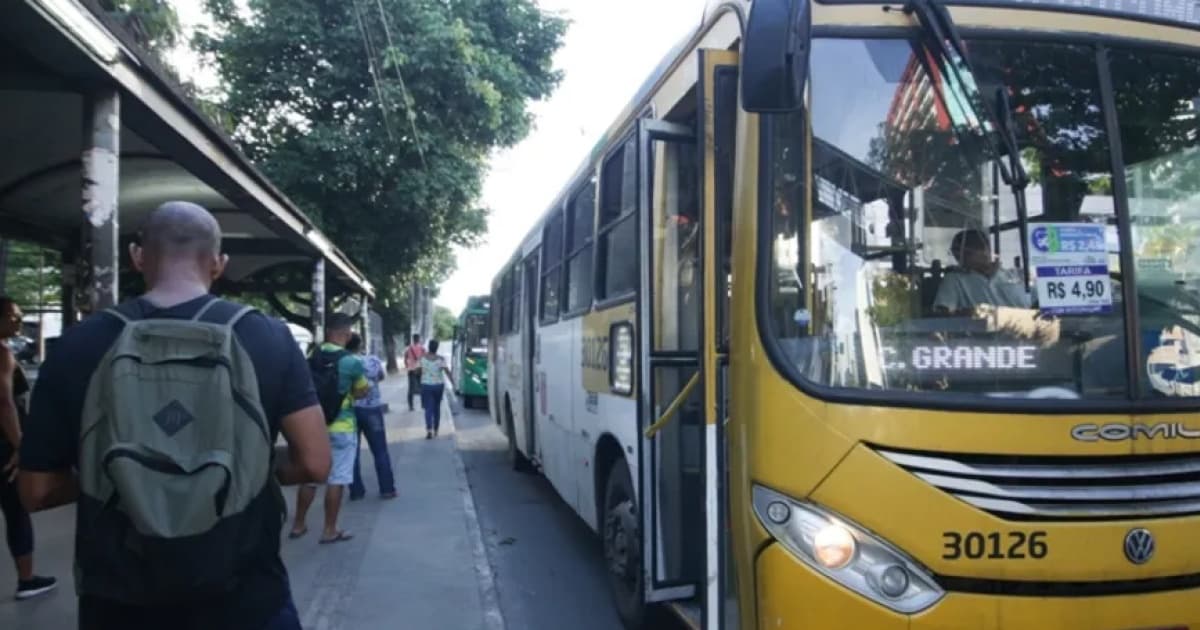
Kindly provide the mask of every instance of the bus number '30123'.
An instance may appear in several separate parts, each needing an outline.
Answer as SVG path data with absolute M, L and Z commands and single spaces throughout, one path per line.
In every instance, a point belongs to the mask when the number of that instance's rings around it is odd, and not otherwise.
M 581 362 L 583 368 L 595 370 L 607 371 L 609 362 L 609 337 L 607 336 L 584 337 L 582 341 L 582 353 Z
M 1049 552 L 1045 531 L 1026 532 L 1022 531 L 1011 531 L 1006 533 L 996 532 L 985 533 L 979 532 L 943 532 L 943 559 L 954 560 L 963 558 L 972 559 L 1041 559 L 1046 557 Z

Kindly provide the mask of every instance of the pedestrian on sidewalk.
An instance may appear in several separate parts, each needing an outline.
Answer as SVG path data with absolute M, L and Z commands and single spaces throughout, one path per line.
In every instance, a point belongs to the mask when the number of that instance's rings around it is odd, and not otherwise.
M 220 229 L 213 215 L 194 203 L 170 202 L 151 212 L 129 254 L 149 290 L 144 295 L 93 315 L 66 330 L 41 367 L 21 451 L 20 489 L 25 506 L 35 512 L 77 500 L 75 559 L 79 629 L 144 628 L 258 630 L 299 630 L 300 624 L 279 548 L 286 507 L 278 486 L 322 479 L 329 473 L 330 453 L 321 412 L 303 356 L 287 326 L 250 308 L 215 298 L 208 291 L 228 263 L 220 251 Z M 287 438 L 287 452 L 273 452 L 278 434 Z
M 353 334 L 346 347 L 349 352 L 360 355 L 364 368 L 364 374 L 369 384 L 368 394 L 354 402 L 358 433 L 358 438 L 352 483 L 350 493 L 350 500 L 358 500 L 364 497 L 366 492 L 361 473 L 361 440 L 365 436 L 374 461 L 381 499 L 396 499 L 396 494 L 385 426 L 385 408 L 378 385 L 386 376 L 386 370 L 378 357 L 366 352 L 361 335 Z
M 424 412 L 428 440 L 438 435 L 440 420 L 441 401 L 444 394 L 444 378 L 450 378 L 450 373 L 443 358 L 438 353 L 439 344 L 438 340 L 434 339 L 429 342 L 428 351 L 420 358 L 421 372 L 421 399 Z
M 325 484 L 324 507 L 324 528 L 319 544 L 328 544 L 350 540 L 354 535 L 338 528 L 338 520 L 345 488 L 352 484 L 358 444 L 354 401 L 367 395 L 369 388 L 362 361 L 346 349 L 353 333 L 354 319 L 343 313 L 334 313 L 327 319 L 325 341 L 316 351 L 310 361 L 313 378 L 328 426 L 328 436 L 332 454 L 332 465 Z M 316 494 L 316 484 L 307 484 L 298 489 L 294 522 L 288 538 L 299 538 L 307 532 L 306 517 Z
M 425 349 L 421 346 L 421 336 L 415 333 L 411 338 L 411 342 L 404 353 L 405 366 L 408 377 L 408 385 L 407 400 L 409 411 L 414 411 L 413 396 L 418 396 L 421 390 L 421 360 L 425 353 Z
M 50 591 L 58 585 L 56 579 L 34 575 L 33 567 L 34 533 L 30 515 L 21 504 L 17 482 L 20 443 L 26 418 L 26 400 L 30 387 L 26 376 L 12 352 L 5 342 L 21 332 L 22 311 L 10 297 L 0 295 L 0 509 L 4 518 L 7 545 L 16 566 L 17 580 L 16 600 L 28 599 Z

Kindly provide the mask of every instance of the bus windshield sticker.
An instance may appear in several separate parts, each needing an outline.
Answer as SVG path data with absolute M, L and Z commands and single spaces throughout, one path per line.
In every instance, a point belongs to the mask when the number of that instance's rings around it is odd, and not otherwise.
M 1030 265 L 1036 275 L 1036 289 L 1041 313 L 1051 315 L 1105 314 L 1112 311 L 1112 293 L 1108 265 L 1106 226 L 1102 224 L 1076 223 L 1045 223 L 1036 225 L 1030 232 Z

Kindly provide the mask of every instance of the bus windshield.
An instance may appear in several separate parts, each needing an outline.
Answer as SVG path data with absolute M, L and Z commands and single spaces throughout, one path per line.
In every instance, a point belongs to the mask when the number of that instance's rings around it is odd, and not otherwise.
M 1004 182 L 1010 161 L 985 134 L 996 131 L 967 102 L 934 53 L 915 40 L 829 38 L 812 43 L 810 111 L 776 116 L 770 121 L 771 199 L 767 326 L 795 376 L 828 387 L 893 390 L 977 397 L 1124 399 L 1131 397 L 1200 397 L 1200 124 L 1200 59 L 1175 53 L 1112 49 L 1107 57 L 1121 142 L 1109 137 L 1097 49 L 1090 45 L 980 39 L 966 41 L 979 93 L 1011 120 L 1019 160 L 1030 180 L 1024 194 L 1027 212 L 1018 212 L 1018 194 Z M 1131 231 L 1118 232 L 1117 201 L 1129 204 Z M 1122 260 L 1133 260 L 1136 292 L 1125 286 Z M 1127 339 L 1126 311 L 1138 322 L 1136 344 Z M 1136 362 L 1126 361 L 1129 347 L 1139 348 Z M 1134 309 L 1126 309 L 1125 295 L 1137 295 Z M 1114 163 L 1125 168 L 1114 186 Z M 1124 242 L 1134 255 L 1121 256 Z
M 464 351 L 467 356 L 478 357 L 486 356 L 488 349 L 488 315 L 481 313 L 466 314 L 462 330 L 462 342 Z

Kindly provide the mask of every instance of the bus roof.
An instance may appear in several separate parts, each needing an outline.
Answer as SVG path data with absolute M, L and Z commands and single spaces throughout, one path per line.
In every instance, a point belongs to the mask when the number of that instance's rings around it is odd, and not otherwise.
M 490 295 L 479 295 L 468 297 L 467 303 L 464 309 L 460 315 L 460 317 L 470 314 L 486 314 L 489 312 L 491 299 Z

